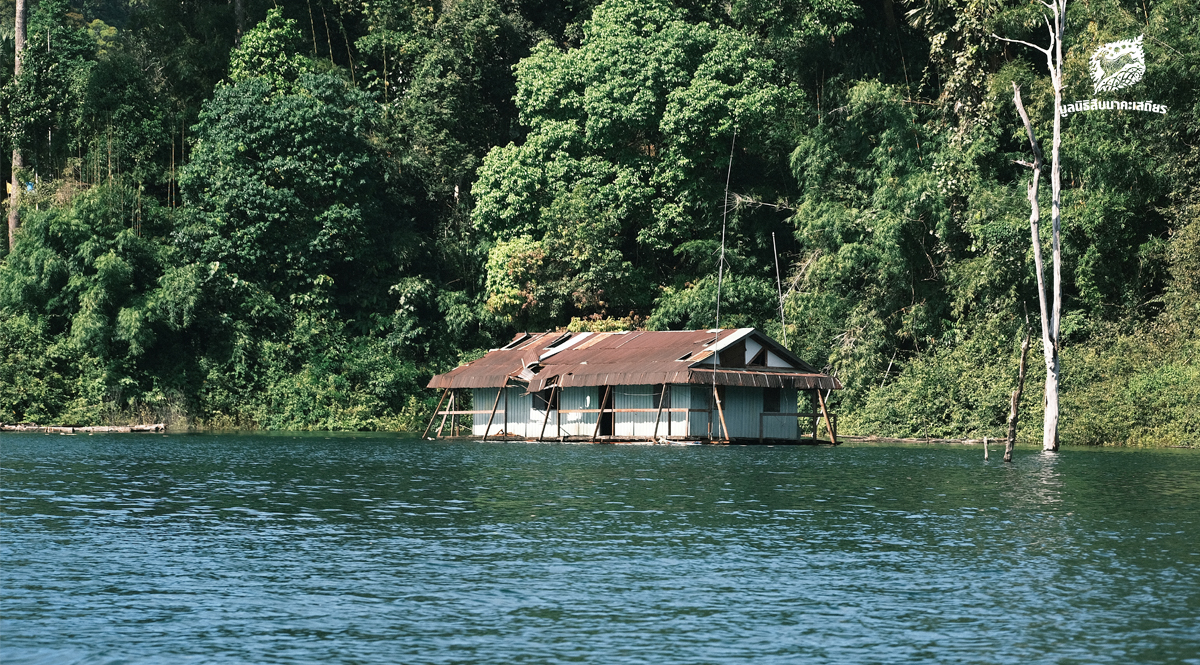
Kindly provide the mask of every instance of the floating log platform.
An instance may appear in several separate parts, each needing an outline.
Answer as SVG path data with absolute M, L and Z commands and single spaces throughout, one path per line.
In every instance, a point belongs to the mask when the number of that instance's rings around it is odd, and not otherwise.
M 989 441 L 995 443 L 1004 442 L 1003 438 L 992 437 L 959 439 L 928 437 L 904 438 L 872 436 L 861 436 L 838 434 L 840 440 L 864 443 L 917 443 L 940 444 L 960 444 L 964 445 L 985 444 Z
M 159 433 L 165 431 L 165 424 L 159 423 L 148 425 L 113 426 L 91 426 L 83 427 L 61 426 L 42 426 L 34 424 L 0 424 L 0 431 L 55 434 L 77 434 L 84 433 L 88 434 L 111 433 Z

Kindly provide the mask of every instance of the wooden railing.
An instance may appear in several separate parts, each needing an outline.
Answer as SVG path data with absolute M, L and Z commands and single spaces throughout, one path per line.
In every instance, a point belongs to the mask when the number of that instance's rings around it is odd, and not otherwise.
M 759 434 L 758 438 L 761 443 L 764 439 L 764 418 L 769 416 L 772 417 L 784 417 L 807 418 L 812 419 L 812 425 L 813 439 L 818 439 L 818 420 L 824 415 L 818 412 L 808 413 L 772 412 L 761 412 L 759 415 Z M 836 445 L 837 437 L 837 414 L 830 414 L 828 426 L 830 429 L 831 442 Z

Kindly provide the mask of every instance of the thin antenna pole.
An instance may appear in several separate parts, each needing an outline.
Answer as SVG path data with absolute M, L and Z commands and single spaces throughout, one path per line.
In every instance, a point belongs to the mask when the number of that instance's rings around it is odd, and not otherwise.
M 723 274 L 728 206 L 728 195 L 732 164 L 736 140 L 737 129 L 735 124 L 728 164 L 723 205 L 721 243 L 718 267 L 718 281 L 716 299 L 715 330 L 713 348 L 713 398 L 715 402 L 719 397 L 716 386 L 716 370 L 719 363 L 719 354 L 716 346 L 719 341 L 720 329 L 720 298 L 723 281 Z M 728 438 L 728 432 L 723 432 L 723 437 Z M 711 425 L 711 411 L 709 419 Z
M 720 326 L 719 320 L 720 312 L 720 297 L 723 279 L 723 272 L 725 248 L 729 185 L 737 130 L 735 127 L 728 164 L 723 207 L 721 239 L 720 256 L 718 266 L 718 284 L 716 302 L 716 327 L 719 332 Z
M 774 253 L 775 265 L 777 280 L 777 288 L 779 303 L 779 308 L 781 320 L 781 328 L 784 346 L 787 347 L 787 337 L 783 295 L 781 287 L 781 278 L 779 266 L 777 245 L 776 244 L 775 232 L 772 232 L 772 241 Z

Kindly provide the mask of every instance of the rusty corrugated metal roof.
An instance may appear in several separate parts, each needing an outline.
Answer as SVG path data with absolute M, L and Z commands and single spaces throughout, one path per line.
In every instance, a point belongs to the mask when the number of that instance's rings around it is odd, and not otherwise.
M 842 384 L 834 377 L 818 372 L 761 332 L 747 328 L 738 329 L 675 331 L 639 331 L 608 333 L 581 333 L 565 340 L 560 333 L 521 334 L 505 348 L 492 351 L 478 360 L 436 377 L 428 385 L 432 388 L 468 388 L 501 386 L 524 369 L 529 391 L 537 391 L 549 386 L 638 385 L 668 383 L 716 384 L 741 386 L 840 389 Z M 712 351 L 722 352 L 752 336 L 793 367 L 733 367 L 717 366 L 715 374 L 712 365 Z
M 523 333 L 517 335 L 509 345 L 490 351 L 482 357 L 444 374 L 434 376 L 427 386 L 431 388 L 472 388 L 495 387 L 505 385 L 511 376 L 518 375 L 526 368 L 536 363 L 545 348 L 561 336 L 561 333 L 539 333 L 529 334 Z

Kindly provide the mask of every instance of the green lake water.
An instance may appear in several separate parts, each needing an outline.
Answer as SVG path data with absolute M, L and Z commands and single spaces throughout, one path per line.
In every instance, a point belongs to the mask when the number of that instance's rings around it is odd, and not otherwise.
M 1200 450 L 1067 450 L 1055 456 L 1019 449 L 1014 464 L 984 461 L 979 447 L 866 446 L 816 447 L 623 446 L 419 441 L 390 435 L 170 435 L 56 436 L 3 434 L 0 439 L 2 467 L 0 661 L 7 663 L 911 663 L 1200 663 Z

